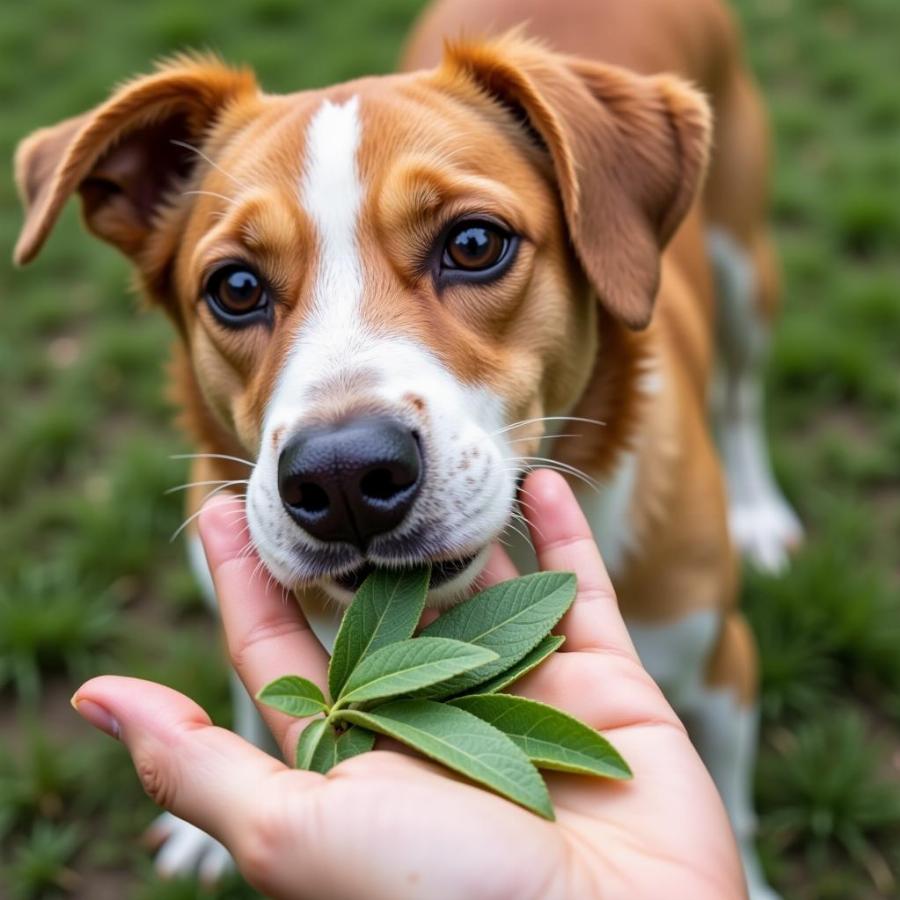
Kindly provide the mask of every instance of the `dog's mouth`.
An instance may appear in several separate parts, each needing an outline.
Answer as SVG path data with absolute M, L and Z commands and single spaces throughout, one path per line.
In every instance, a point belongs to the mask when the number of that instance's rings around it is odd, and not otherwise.
M 434 589 L 443 585 L 462 575 L 469 568 L 479 555 L 479 553 L 473 553 L 460 558 L 433 562 L 432 565 L 429 589 Z M 366 562 L 351 571 L 332 577 L 333 582 L 342 589 L 353 592 L 359 588 L 367 576 L 376 568 L 372 563 Z

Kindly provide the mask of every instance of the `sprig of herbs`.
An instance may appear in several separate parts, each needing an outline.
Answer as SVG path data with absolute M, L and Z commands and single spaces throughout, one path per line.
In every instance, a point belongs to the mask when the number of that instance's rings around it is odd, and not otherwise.
M 396 572 L 380 569 L 367 578 L 344 615 L 333 649 L 328 675 L 329 702 L 318 685 L 292 674 L 268 683 L 257 695 L 258 700 L 293 717 L 314 717 L 301 734 L 296 751 L 296 767 L 324 773 L 343 760 L 373 749 L 377 733 L 390 736 L 449 768 L 550 820 L 555 818 L 548 790 L 538 770 L 546 769 L 619 779 L 631 778 L 629 766 L 607 740 L 589 726 L 551 706 L 501 691 L 546 660 L 565 640 L 550 633 L 575 599 L 576 579 L 572 573 L 548 572 L 525 576 L 493 586 L 449 610 L 413 637 L 426 601 L 430 571 L 426 568 Z

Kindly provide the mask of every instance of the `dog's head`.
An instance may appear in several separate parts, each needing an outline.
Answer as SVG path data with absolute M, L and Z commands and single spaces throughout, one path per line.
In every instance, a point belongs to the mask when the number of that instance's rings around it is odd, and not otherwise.
M 514 36 L 487 44 L 451 45 L 435 71 L 366 79 L 324 90 L 275 97 L 260 92 L 251 74 L 206 58 L 180 58 L 124 86 L 99 108 L 28 137 L 17 152 L 17 176 L 27 213 L 15 258 L 22 264 L 36 255 L 70 193 L 80 193 L 87 227 L 131 257 L 146 293 L 165 307 L 181 332 L 201 405 L 223 435 L 257 461 L 248 488 L 247 513 L 255 544 L 274 576 L 289 586 L 316 582 L 343 599 L 372 564 L 400 565 L 432 560 L 434 599 L 457 594 L 473 580 L 488 546 L 510 519 L 518 477 L 530 465 L 547 416 L 568 411 L 584 389 L 597 351 L 597 309 L 635 329 L 648 324 L 657 287 L 660 252 L 692 203 L 704 167 L 708 138 L 708 106 L 695 92 L 673 77 L 649 77 L 559 56 Z

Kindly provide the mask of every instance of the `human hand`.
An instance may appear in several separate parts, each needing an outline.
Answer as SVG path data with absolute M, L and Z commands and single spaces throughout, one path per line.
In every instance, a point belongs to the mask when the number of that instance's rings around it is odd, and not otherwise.
M 634 780 L 625 783 L 545 772 L 558 819 L 554 824 L 408 753 L 381 749 L 346 760 L 326 775 L 291 769 L 224 729 L 212 726 L 206 713 L 185 696 L 157 684 L 110 675 L 90 680 L 77 693 L 73 702 L 86 719 L 123 740 L 146 791 L 160 805 L 212 834 L 227 846 L 248 881 L 272 898 L 481 898 L 551 900 L 555 898 L 681 898 L 727 900 L 746 896 L 736 845 L 721 801 L 683 726 L 637 658 L 616 604 L 614 592 L 587 524 L 567 484 L 558 475 L 542 470 L 527 478 L 534 543 L 541 569 L 574 570 L 580 583 L 577 599 L 556 630 L 567 637 L 562 649 L 514 686 L 514 691 L 566 710 L 607 735 L 633 768 Z M 273 679 L 292 672 L 325 686 L 328 659 L 295 603 L 286 603 L 280 590 L 253 576 L 258 560 L 247 549 L 231 506 L 211 503 L 201 517 L 201 532 L 216 586 L 231 660 L 251 695 Z M 263 706 L 259 708 L 289 760 L 305 723 Z M 489 568 L 489 582 L 516 576 L 512 563 L 498 550 Z

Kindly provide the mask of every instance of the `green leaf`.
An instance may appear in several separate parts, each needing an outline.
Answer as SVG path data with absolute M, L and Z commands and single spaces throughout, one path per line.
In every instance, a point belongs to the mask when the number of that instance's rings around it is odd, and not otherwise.
M 329 690 L 332 698 L 337 698 L 351 672 L 362 659 L 383 646 L 410 638 L 419 622 L 424 605 L 430 577 L 430 567 L 402 571 L 376 570 L 361 585 L 345 614 L 336 637 L 328 672 Z
M 312 682 L 299 676 L 289 675 L 277 679 L 264 686 L 256 695 L 257 699 L 271 707 L 292 716 L 299 717 L 309 716 L 328 710 L 322 691 Z
M 343 709 L 336 714 L 342 719 L 394 738 L 453 770 L 550 820 L 555 819 L 548 791 L 540 775 L 524 754 L 510 738 L 477 717 L 457 707 L 426 700 L 400 700 L 386 703 L 370 711 Z
M 321 742 L 327 744 L 330 738 L 328 732 L 333 735 L 333 729 L 325 718 L 317 718 L 308 724 L 300 735 L 295 753 L 295 767 L 299 769 L 314 770 L 313 759 Z
M 502 690 L 515 682 L 542 663 L 547 658 L 555 652 L 565 641 L 564 636 L 552 635 L 547 635 L 536 647 L 508 669 L 496 676 L 476 686 L 471 690 L 480 694 L 494 693 Z
M 456 698 L 451 704 L 476 716 L 504 733 L 540 768 L 620 779 L 632 778 L 631 769 L 613 746 L 597 732 L 584 723 L 553 707 L 519 696 L 504 694 L 480 694 Z
M 306 769 L 324 774 L 340 762 L 372 749 L 375 741 L 375 734 L 362 728 L 354 726 L 339 735 L 325 718 L 317 718 L 304 729 L 298 741 L 295 757 L 295 768 Z
M 498 584 L 446 612 L 423 630 L 421 635 L 455 639 L 491 649 L 498 654 L 498 659 L 449 681 L 421 692 L 424 697 L 442 698 L 458 694 L 500 674 L 521 660 L 547 635 L 574 601 L 577 585 L 574 574 L 562 572 L 542 572 Z
M 374 747 L 376 735 L 372 732 L 357 726 L 352 726 L 340 735 L 337 740 L 337 747 L 338 761 L 342 761 L 365 752 L 371 751 Z
M 379 699 L 406 694 L 444 681 L 496 659 L 497 654 L 489 650 L 454 640 L 432 637 L 419 637 L 387 645 L 366 656 L 351 673 L 337 702 L 341 705 Z

